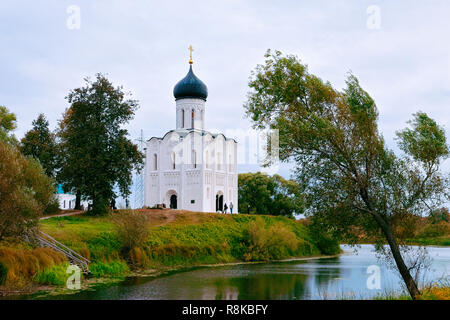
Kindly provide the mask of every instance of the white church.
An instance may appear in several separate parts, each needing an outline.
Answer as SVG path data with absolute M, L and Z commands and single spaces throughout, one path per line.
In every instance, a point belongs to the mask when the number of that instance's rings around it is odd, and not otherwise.
M 233 208 L 232 213 L 237 213 L 238 203 L 237 143 L 234 139 L 227 138 L 223 133 L 215 134 L 205 130 L 205 107 L 208 94 L 207 86 L 194 74 L 192 67 L 192 47 L 190 47 L 191 52 L 189 62 L 190 66 L 187 75 L 175 85 L 173 92 L 176 104 L 176 129 L 169 131 L 162 137 L 153 137 L 146 141 L 145 182 L 145 190 L 144 205 L 150 207 L 164 204 L 166 208 L 179 209 L 194 211 L 211 212 L 223 211 L 225 205 Z

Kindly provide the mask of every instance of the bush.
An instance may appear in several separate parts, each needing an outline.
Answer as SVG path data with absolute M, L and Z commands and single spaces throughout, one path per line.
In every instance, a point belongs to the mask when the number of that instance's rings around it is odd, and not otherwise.
M 6 283 L 6 279 L 8 274 L 8 269 L 4 264 L 0 262 L 0 285 L 4 285 Z
M 147 218 L 146 216 L 136 211 L 131 210 L 127 210 L 119 213 L 113 217 L 113 221 L 116 226 L 117 235 L 119 239 L 122 243 L 125 253 L 129 253 L 131 249 L 137 247 L 141 247 L 145 244 L 148 239 L 149 235 L 149 228 Z
M 248 245 L 244 254 L 245 261 L 265 261 L 273 259 L 281 259 L 293 255 L 297 249 L 299 243 L 294 233 L 283 225 L 279 223 L 275 223 L 274 225 L 267 229 L 265 223 L 261 218 L 249 223 L 247 234 L 247 241 Z

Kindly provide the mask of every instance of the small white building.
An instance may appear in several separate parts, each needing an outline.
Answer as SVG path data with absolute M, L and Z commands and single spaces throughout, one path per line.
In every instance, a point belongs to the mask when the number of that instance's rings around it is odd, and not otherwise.
M 59 204 L 59 208 L 63 210 L 67 210 L 74 209 L 76 200 L 76 195 L 71 193 L 64 193 L 63 189 L 61 185 L 57 185 L 56 196 L 58 200 Z M 86 209 L 91 201 L 89 201 L 81 200 L 81 205 Z
M 237 143 L 234 139 L 230 139 L 221 134 L 214 134 L 204 130 L 205 107 L 208 91 L 206 86 L 192 71 L 192 54 L 191 56 L 189 72 L 174 88 L 174 95 L 176 103 L 176 129 L 168 132 L 162 137 L 153 137 L 146 142 L 145 181 L 145 206 L 152 207 L 162 203 L 168 208 L 207 212 L 213 212 L 222 211 L 226 202 L 228 208 L 233 207 L 233 213 L 237 213 L 238 203 Z

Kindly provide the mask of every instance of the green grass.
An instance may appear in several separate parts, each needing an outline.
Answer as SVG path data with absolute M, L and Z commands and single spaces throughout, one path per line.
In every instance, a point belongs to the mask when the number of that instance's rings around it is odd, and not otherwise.
M 43 284 L 61 286 L 65 285 L 70 274 L 67 273 L 67 269 L 69 265 L 68 263 L 64 263 L 59 265 L 55 265 L 38 272 L 33 278 L 33 281 L 39 284 Z
M 42 230 L 76 251 L 87 252 L 92 262 L 90 269 L 95 276 L 116 275 L 120 276 L 129 271 L 125 260 L 131 268 L 150 269 L 170 267 L 186 267 L 204 264 L 212 264 L 244 261 L 248 260 L 250 245 L 248 230 L 251 223 L 258 219 L 264 220 L 267 231 L 273 226 L 277 225 L 294 234 L 298 244 L 295 249 L 284 247 L 284 243 L 272 244 L 268 250 L 269 258 L 281 258 L 302 257 L 322 254 L 310 236 L 308 228 L 294 220 L 283 217 L 244 215 L 229 215 L 182 212 L 173 212 L 163 213 L 147 213 L 150 220 L 150 233 L 145 245 L 139 248 L 135 248 L 126 255 L 123 251 L 123 246 L 116 233 L 110 216 L 97 217 L 79 216 L 72 216 L 52 218 L 40 222 Z
M 116 260 L 109 262 L 98 262 L 92 263 L 89 267 L 91 274 L 95 277 L 120 277 L 126 275 L 129 271 L 129 267 L 125 262 Z

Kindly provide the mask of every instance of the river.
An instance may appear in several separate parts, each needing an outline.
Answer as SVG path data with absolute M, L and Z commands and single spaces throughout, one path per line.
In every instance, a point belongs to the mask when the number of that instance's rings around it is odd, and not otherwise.
M 378 261 L 371 245 L 363 245 L 355 252 L 352 247 L 342 246 L 344 254 L 335 258 L 321 259 L 275 263 L 233 265 L 217 267 L 202 267 L 183 272 L 174 273 L 156 278 L 131 278 L 115 285 L 99 287 L 73 294 L 47 297 L 51 299 L 196 299 L 280 299 L 284 300 L 299 299 L 340 299 L 344 298 L 363 299 L 369 299 L 376 296 L 402 291 L 401 282 L 395 272 L 385 266 Z M 438 280 L 450 276 L 450 248 L 428 247 L 429 254 L 432 259 L 432 264 L 426 275 L 426 280 Z M 367 279 L 372 275 L 367 273 L 369 266 L 378 266 L 380 271 L 380 288 L 369 289 L 367 285 Z M 371 283 L 377 285 L 376 281 Z

